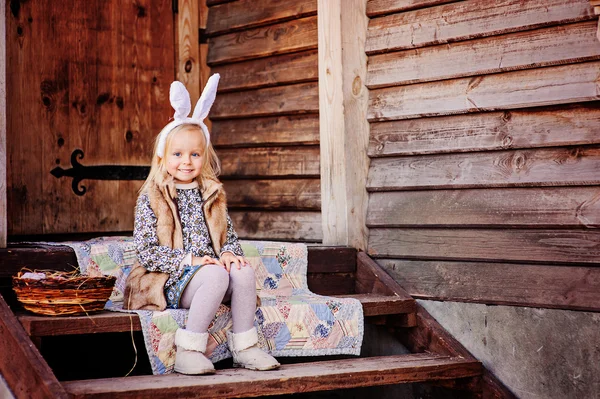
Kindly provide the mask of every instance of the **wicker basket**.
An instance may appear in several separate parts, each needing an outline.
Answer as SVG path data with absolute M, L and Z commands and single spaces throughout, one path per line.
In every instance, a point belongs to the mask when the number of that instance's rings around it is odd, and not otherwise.
M 24 271 L 20 271 L 13 279 L 13 288 L 19 301 L 23 304 L 24 308 L 34 313 L 38 314 L 55 316 L 85 314 L 103 309 L 113 290 L 116 280 L 114 276 L 93 277 L 77 275 L 65 272 L 35 272 L 45 274 L 44 279 L 23 278 Z

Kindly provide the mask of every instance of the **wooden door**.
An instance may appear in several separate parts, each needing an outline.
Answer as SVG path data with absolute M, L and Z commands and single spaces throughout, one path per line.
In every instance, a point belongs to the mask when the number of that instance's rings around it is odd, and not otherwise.
M 169 86 L 175 75 L 174 22 L 171 0 L 52 0 L 22 1 L 14 0 L 7 3 L 7 157 L 8 235 L 84 232 L 132 231 L 134 206 L 141 180 L 99 180 L 87 178 L 84 170 L 83 180 L 76 185 L 70 176 L 55 177 L 50 171 L 71 170 L 74 161 L 85 166 L 149 165 L 154 137 L 172 114 L 168 98 Z M 104 169 L 95 178 L 109 177 Z

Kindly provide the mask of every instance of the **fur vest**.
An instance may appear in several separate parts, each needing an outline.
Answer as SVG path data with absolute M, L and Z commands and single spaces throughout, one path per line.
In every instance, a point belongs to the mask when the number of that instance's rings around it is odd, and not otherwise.
M 176 202 L 177 193 L 172 177 L 168 176 L 165 180 L 151 183 L 145 191 L 148 195 L 151 207 L 157 218 L 157 235 L 160 246 L 169 246 L 174 249 L 183 248 L 183 234 Z M 127 279 L 124 296 L 124 308 L 134 310 L 140 309 L 149 310 L 164 310 L 167 306 L 164 291 L 164 286 L 169 277 L 168 273 L 150 272 L 136 261 Z M 206 223 L 215 253 L 218 255 L 227 238 L 227 219 L 226 196 L 222 185 L 219 181 L 206 179 L 200 185 L 203 201 L 203 209 Z

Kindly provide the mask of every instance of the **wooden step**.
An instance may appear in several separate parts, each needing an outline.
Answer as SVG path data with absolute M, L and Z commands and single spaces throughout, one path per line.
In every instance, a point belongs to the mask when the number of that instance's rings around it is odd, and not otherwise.
M 168 398 L 230 398 L 251 397 L 310 392 L 359 387 L 428 381 L 436 381 L 478 376 L 482 373 L 481 362 L 460 358 L 421 353 L 417 354 L 336 360 L 283 365 L 277 370 L 262 372 L 240 369 L 219 370 L 216 374 L 204 376 L 190 376 L 175 374 L 156 376 L 144 376 L 63 382 L 64 389 L 74 398 L 119 398 L 128 399 L 153 397 L 153 399 Z
M 103 311 L 95 314 L 80 316 L 40 316 L 24 313 L 17 316 L 28 335 L 36 337 L 81 334 L 135 331 L 140 331 L 142 327 L 136 313 L 126 313 Z M 339 297 L 358 299 L 362 304 L 365 317 L 414 313 L 416 309 L 415 301 L 411 298 L 387 295 L 367 294 L 356 294 L 352 295 L 340 295 Z

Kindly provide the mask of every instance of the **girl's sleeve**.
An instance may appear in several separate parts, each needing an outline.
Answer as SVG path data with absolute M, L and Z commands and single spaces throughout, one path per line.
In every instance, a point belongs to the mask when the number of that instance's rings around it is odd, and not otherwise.
M 238 256 L 244 256 L 243 251 L 239 242 L 238 236 L 233 227 L 232 221 L 228 213 L 226 214 L 227 222 L 227 235 L 226 240 L 221 249 L 219 254 L 219 258 L 225 252 L 231 252 Z
M 179 279 L 184 261 L 189 255 L 182 249 L 173 249 L 167 246 L 160 246 L 157 234 L 157 218 L 150 206 L 150 202 L 147 194 L 142 194 L 138 199 L 136 206 L 134 226 L 134 241 L 136 248 L 136 252 L 139 262 L 149 271 L 167 272 L 170 276 L 166 283 L 167 287 Z

